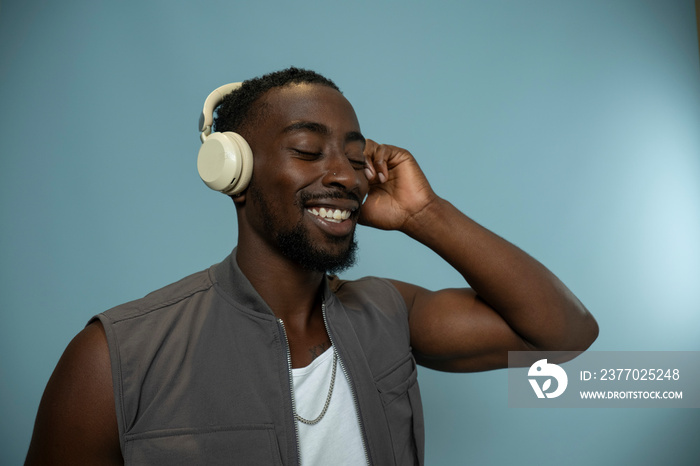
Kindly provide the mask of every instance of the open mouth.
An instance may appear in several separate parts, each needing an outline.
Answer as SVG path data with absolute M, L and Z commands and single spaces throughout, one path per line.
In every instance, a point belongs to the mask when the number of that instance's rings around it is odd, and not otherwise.
M 319 208 L 314 207 L 312 208 L 306 208 L 307 212 L 329 222 L 335 223 L 339 223 L 343 221 L 348 219 L 352 214 L 351 210 L 345 209 L 337 209 L 321 207 Z

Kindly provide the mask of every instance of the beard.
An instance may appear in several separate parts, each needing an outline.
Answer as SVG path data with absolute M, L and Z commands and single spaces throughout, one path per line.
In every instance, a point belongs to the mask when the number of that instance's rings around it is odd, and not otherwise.
M 291 231 L 277 231 L 276 236 L 278 247 L 285 256 L 301 265 L 306 270 L 337 274 L 346 270 L 355 264 L 356 260 L 357 243 L 353 231 L 349 244 L 335 253 L 323 250 L 314 246 L 308 236 L 308 232 L 301 224 L 297 224 Z M 344 238 L 330 237 L 334 243 L 344 243 L 348 241 Z
M 277 247 L 284 256 L 300 265 L 305 270 L 336 274 L 346 270 L 355 264 L 358 246 L 355 236 L 355 230 L 350 234 L 349 243 L 347 237 L 339 237 L 326 235 L 327 240 L 333 245 L 332 251 L 318 248 L 311 239 L 301 219 L 292 229 L 285 229 L 279 226 L 264 195 L 252 185 L 248 188 L 248 195 L 259 204 L 264 228 L 266 232 L 275 238 Z M 302 203 L 298 207 L 303 210 Z

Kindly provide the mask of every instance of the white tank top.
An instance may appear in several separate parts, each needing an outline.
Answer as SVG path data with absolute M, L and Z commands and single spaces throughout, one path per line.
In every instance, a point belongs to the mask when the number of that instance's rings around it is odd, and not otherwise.
M 301 462 L 302 466 L 329 465 L 362 465 L 366 464 L 356 409 L 347 379 L 338 361 L 335 384 L 327 412 L 317 424 L 311 426 L 296 420 L 299 435 Z M 333 351 L 332 346 L 309 365 L 302 368 L 292 369 L 294 392 L 294 398 L 297 414 L 303 418 L 311 420 L 316 419 L 324 407 L 329 389 L 332 371 Z

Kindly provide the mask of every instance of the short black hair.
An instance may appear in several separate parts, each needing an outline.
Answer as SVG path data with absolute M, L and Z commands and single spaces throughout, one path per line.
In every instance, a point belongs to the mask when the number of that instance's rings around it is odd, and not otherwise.
M 263 107 L 254 105 L 265 93 L 274 88 L 283 87 L 290 84 L 299 84 L 303 83 L 318 84 L 330 87 L 340 92 L 338 86 L 331 80 L 313 71 L 294 67 L 285 69 L 266 74 L 243 82 L 242 86 L 224 97 L 220 104 L 216 108 L 216 115 L 214 119 L 214 131 L 222 132 L 226 131 L 241 132 L 245 127 L 258 121 L 264 116 Z

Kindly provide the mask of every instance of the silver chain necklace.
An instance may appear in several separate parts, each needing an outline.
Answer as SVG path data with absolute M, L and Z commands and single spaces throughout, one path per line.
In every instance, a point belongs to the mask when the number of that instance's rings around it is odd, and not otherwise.
M 335 351 L 335 347 L 333 347 L 333 363 L 330 385 L 327 397 L 323 408 L 320 414 L 316 418 L 312 420 L 308 420 L 304 418 L 297 414 L 296 409 L 296 402 L 293 395 L 293 404 L 294 416 L 296 420 L 305 424 L 310 425 L 315 425 L 323 418 L 327 411 L 331 398 L 334 387 L 335 377 L 336 379 L 337 356 L 337 352 Z

